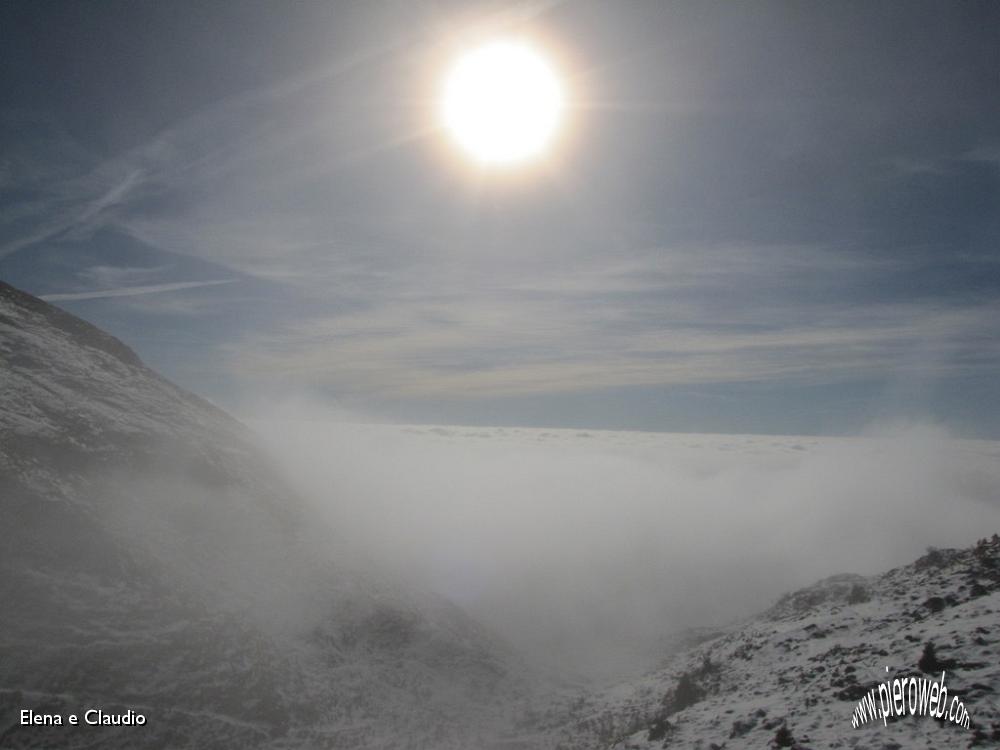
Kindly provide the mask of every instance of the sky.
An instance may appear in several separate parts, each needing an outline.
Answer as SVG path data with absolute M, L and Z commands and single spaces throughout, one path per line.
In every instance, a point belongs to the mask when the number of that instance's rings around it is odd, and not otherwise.
M 111 331 L 172 380 L 236 410 L 294 393 L 367 418 L 418 422 L 720 432 L 839 434 L 859 431 L 874 420 L 931 422 L 965 436 L 1000 437 L 1000 8 L 996 3 L 450 2 L 9 2 L 0 4 L 0 277 Z M 434 116 L 441 79 L 454 52 L 478 39 L 528 34 L 550 55 L 569 92 L 565 130 L 552 157 L 514 177 L 476 170 L 456 153 Z

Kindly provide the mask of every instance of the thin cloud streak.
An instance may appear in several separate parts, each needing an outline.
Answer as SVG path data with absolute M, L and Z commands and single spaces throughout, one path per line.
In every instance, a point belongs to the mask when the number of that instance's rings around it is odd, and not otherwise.
M 234 283 L 237 279 L 222 279 L 220 280 L 181 282 L 141 286 L 126 287 L 115 289 L 108 289 L 88 292 L 66 293 L 61 293 L 42 295 L 41 299 L 52 302 L 57 301 L 73 301 L 125 297 L 168 292 Z
M 480 298 L 387 304 L 371 311 L 306 321 L 254 336 L 230 347 L 232 370 L 254 378 L 290 377 L 305 385 L 335 386 L 339 392 L 396 398 L 427 397 L 465 398 L 588 391 L 625 385 L 656 385 L 753 381 L 781 378 L 798 382 L 829 383 L 853 378 L 891 375 L 901 370 L 941 374 L 957 372 L 972 358 L 989 371 L 1000 371 L 1000 349 L 993 337 L 993 323 L 1000 311 L 995 304 L 952 308 L 910 304 L 866 306 L 850 312 L 814 310 L 810 320 L 774 322 L 765 330 L 729 331 L 722 320 L 639 320 L 628 306 L 594 309 L 588 300 L 495 300 L 491 305 Z

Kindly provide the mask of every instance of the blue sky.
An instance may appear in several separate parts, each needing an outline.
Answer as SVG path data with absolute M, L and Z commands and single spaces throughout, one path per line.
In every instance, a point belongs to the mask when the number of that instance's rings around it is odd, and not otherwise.
M 1000 437 L 1000 6 L 994 3 L 454 3 L 413 1 L 360 3 L 184 2 L 4 3 L 0 10 L 0 276 L 106 328 L 179 383 L 228 405 L 295 393 L 376 417 L 417 421 L 750 432 L 850 433 L 875 420 L 928 419 L 969 435 Z M 570 134 L 552 162 L 515 180 L 477 173 L 459 164 L 430 117 L 448 48 L 470 31 L 541 36 L 550 43 L 571 89 Z

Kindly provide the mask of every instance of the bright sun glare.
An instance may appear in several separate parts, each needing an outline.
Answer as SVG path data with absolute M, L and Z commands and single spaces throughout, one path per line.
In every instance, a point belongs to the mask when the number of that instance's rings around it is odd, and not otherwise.
M 478 47 L 460 56 L 446 76 L 441 105 L 441 114 L 444 126 L 462 148 L 477 161 L 491 165 L 507 165 L 521 162 L 542 155 L 551 143 L 560 123 L 564 101 L 562 87 L 554 70 L 547 60 L 528 44 L 517 40 L 497 40 Z

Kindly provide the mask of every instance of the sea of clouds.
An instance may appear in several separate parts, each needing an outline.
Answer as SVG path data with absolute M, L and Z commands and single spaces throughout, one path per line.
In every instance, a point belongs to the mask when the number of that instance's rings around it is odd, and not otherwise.
M 531 657 L 580 674 L 607 676 L 655 667 L 662 638 L 687 627 L 724 624 L 762 610 L 787 591 L 843 571 L 870 575 L 911 561 L 931 546 L 963 546 L 1000 528 L 1000 443 L 955 439 L 942 430 L 918 425 L 883 427 L 855 437 L 833 438 L 363 424 L 339 419 L 314 406 L 299 404 L 268 411 L 249 420 L 299 489 L 331 527 L 331 542 L 347 553 L 370 559 L 445 595 Z

